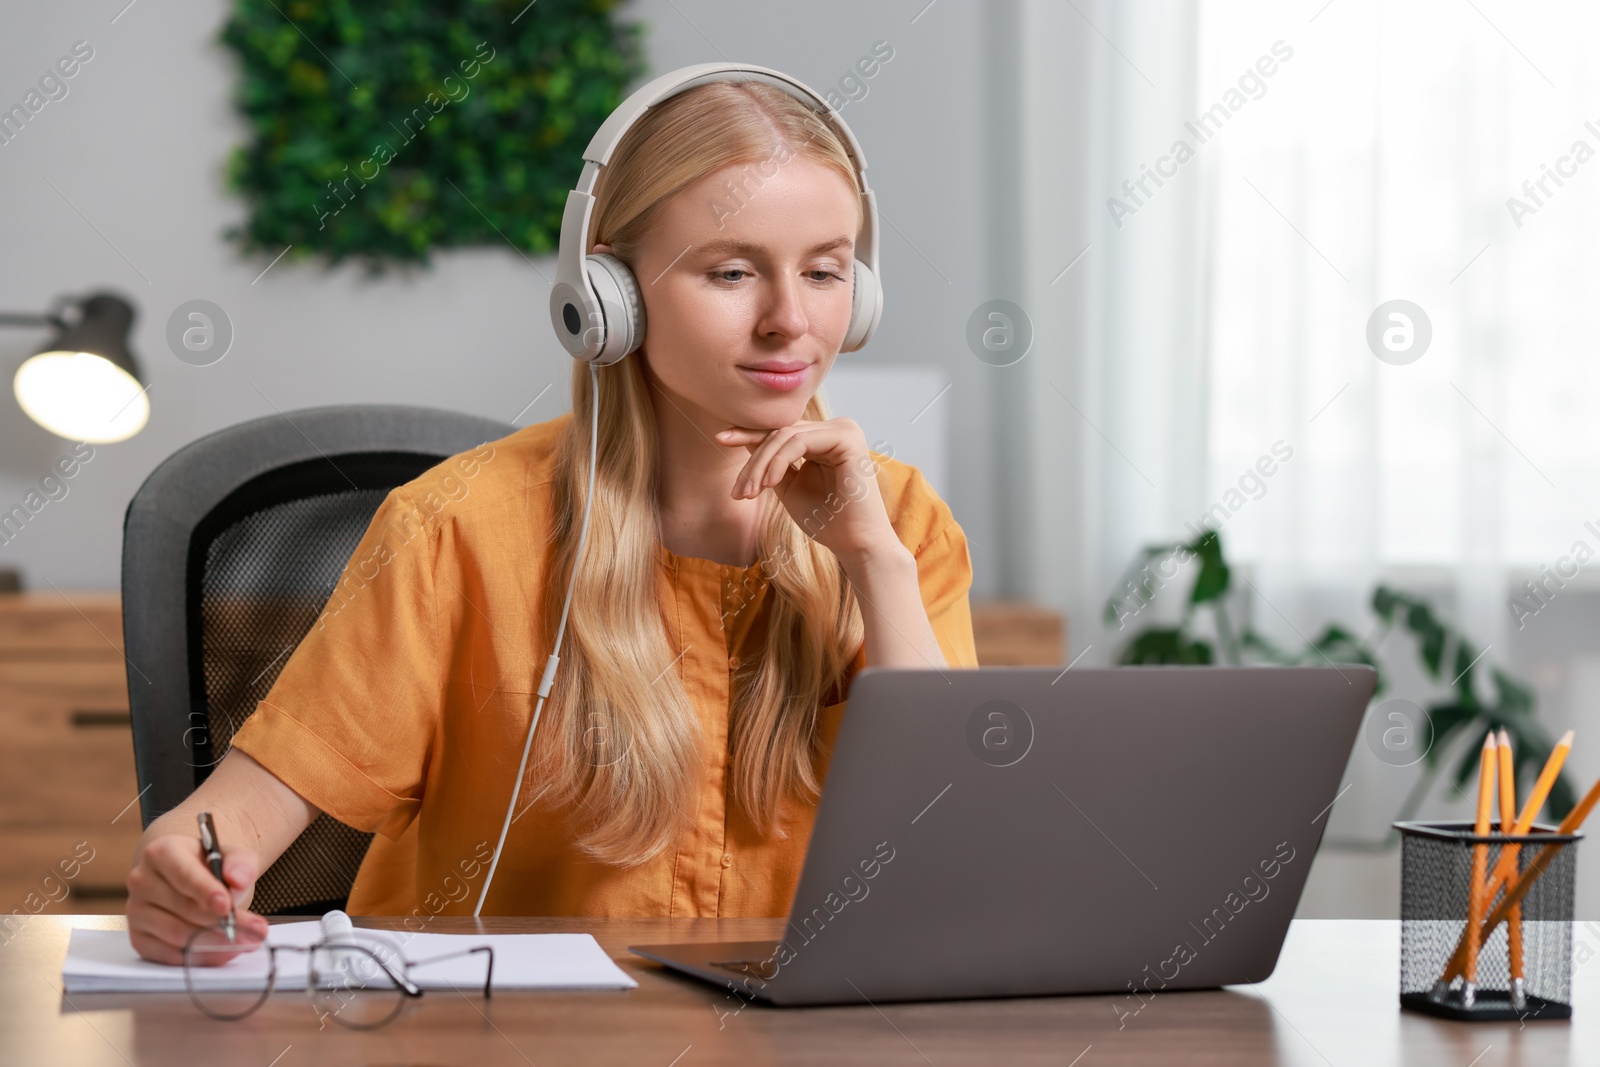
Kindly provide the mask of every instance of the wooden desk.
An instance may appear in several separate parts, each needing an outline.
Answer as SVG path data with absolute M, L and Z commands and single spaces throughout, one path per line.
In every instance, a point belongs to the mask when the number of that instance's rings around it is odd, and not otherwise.
M 283 992 L 244 1022 L 220 1023 L 201 1017 L 184 995 L 61 995 L 59 975 L 71 924 L 120 929 L 120 917 L 35 915 L 0 953 L 0 1028 L 5 1063 L 97 1065 L 214 1064 L 273 1067 L 331 1064 L 525 1065 L 608 1064 L 690 1067 L 706 1064 L 879 1064 L 917 1067 L 986 1064 L 1097 1067 L 1112 1064 L 1286 1064 L 1349 1067 L 1410 1063 L 1481 1067 L 1600 1062 L 1600 961 L 1576 968 L 1574 1019 L 1569 1023 L 1454 1024 L 1397 1010 L 1398 922 L 1375 920 L 1296 921 L 1276 973 L 1260 986 L 1157 995 L 1119 1028 L 1116 997 L 1090 996 L 798 1009 L 745 1006 L 707 985 L 668 974 L 626 951 L 626 945 L 684 940 L 777 937 L 780 920 L 640 920 L 495 919 L 482 928 L 499 931 L 588 930 L 639 984 L 638 990 L 606 993 L 506 993 L 485 1004 L 478 997 L 434 992 L 382 1030 L 359 1034 L 331 1024 L 321 1032 L 303 993 Z M 454 933 L 474 930 L 474 920 L 440 918 L 430 928 Z

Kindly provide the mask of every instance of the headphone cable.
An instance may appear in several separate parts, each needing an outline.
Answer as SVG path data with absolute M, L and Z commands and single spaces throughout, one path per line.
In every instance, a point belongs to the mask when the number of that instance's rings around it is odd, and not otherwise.
M 590 464 L 584 516 L 553 650 L 547 662 L 538 691 L 538 701 L 527 733 L 511 798 L 482 889 L 473 913 L 474 917 L 479 916 L 494 876 L 511 823 L 531 750 L 531 746 L 545 700 L 552 688 L 578 571 L 581 562 L 593 500 L 597 454 L 599 387 L 598 367 L 590 362 L 592 407 Z

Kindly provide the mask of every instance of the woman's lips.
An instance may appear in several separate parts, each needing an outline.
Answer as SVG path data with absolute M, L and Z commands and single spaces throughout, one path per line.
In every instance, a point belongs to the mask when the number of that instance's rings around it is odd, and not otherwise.
M 810 367 L 806 366 L 796 370 L 783 372 L 761 370 L 745 367 L 738 368 L 745 374 L 765 387 L 778 391 L 790 391 L 804 385 Z

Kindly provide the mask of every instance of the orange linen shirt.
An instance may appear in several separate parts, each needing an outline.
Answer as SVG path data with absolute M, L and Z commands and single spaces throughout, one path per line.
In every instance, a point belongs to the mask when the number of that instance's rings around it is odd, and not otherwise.
M 354 828 L 377 833 L 353 886 L 348 909 L 355 914 L 417 916 L 472 913 L 504 816 L 553 635 L 544 633 L 538 598 L 565 595 L 548 577 L 554 445 L 571 412 L 450 459 L 390 493 L 376 513 L 326 608 L 232 741 L 319 809 Z M 786 916 L 795 892 L 815 815 L 816 803 L 787 802 L 778 833 L 762 836 L 742 818 L 728 796 L 730 683 L 742 657 L 761 650 L 768 583 L 759 564 L 743 567 L 675 554 L 658 545 L 660 610 L 672 645 L 687 650 L 673 666 L 701 718 L 705 756 L 691 828 L 654 860 L 627 869 L 599 863 L 577 850 L 564 813 L 537 803 L 513 824 L 483 910 L 485 914 L 652 917 Z M 894 530 L 916 557 L 921 595 L 940 646 L 951 667 L 977 667 L 968 596 L 972 570 L 964 532 L 917 468 L 875 452 L 880 490 Z M 817 727 L 829 758 L 845 703 L 825 703 Z M 865 663 L 864 647 L 850 666 L 850 679 Z M 847 679 L 830 697 L 848 692 Z

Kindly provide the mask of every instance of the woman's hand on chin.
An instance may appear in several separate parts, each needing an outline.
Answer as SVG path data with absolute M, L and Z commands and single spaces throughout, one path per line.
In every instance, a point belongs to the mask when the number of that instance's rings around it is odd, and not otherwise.
M 841 417 L 823 421 L 803 420 L 772 430 L 731 427 L 714 435 L 721 445 L 744 445 L 752 454 L 735 481 L 734 498 L 752 498 L 772 487 L 793 519 L 809 536 L 832 551 L 849 568 L 884 555 L 907 552 L 891 525 L 876 479 L 877 464 L 869 452 L 864 433 L 852 419 Z

